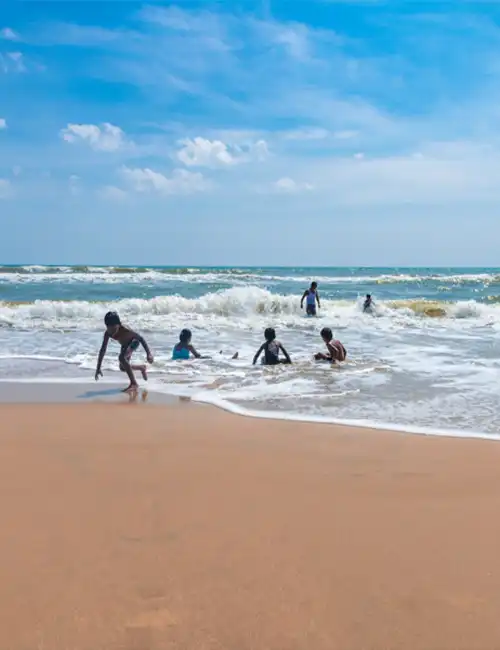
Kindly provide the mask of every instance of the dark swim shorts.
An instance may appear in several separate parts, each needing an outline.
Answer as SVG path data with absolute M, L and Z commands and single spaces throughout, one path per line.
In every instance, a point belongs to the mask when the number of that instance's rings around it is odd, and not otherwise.
M 120 353 L 120 357 L 123 354 L 126 360 L 129 362 L 134 351 L 136 351 L 140 345 L 140 343 L 138 339 L 132 339 L 131 341 L 123 346 Z
M 316 316 L 316 305 L 310 304 L 308 304 L 306 310 L 306 314 L 310 316 Z

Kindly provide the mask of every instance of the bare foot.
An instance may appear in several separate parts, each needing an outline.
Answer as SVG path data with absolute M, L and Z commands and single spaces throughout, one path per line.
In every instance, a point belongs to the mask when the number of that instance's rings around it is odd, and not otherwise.
M 136 392 L 137 392 L 138 388 L 138 386 L 137 384 L 133 384 L 131 383 L 127 388 L 123 389 L 122 393 L 123 392 L 129 393 Z
M 142 367 L 141 370 L 142 378 L 146 381 L 148 380 L 148 376 L 147 374 L 146 367 Z

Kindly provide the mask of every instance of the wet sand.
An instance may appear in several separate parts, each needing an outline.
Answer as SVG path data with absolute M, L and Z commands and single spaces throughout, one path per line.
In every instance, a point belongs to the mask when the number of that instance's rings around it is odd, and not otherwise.
M 497 650 L 500 646 L 500 442 L 435 438 L 331 426 L 242 418 L 205 406 L 129 404 L 121 399 L 118 403 L 0 404 L 0 505 L 0 648 L 8 650 L 266 650 Z

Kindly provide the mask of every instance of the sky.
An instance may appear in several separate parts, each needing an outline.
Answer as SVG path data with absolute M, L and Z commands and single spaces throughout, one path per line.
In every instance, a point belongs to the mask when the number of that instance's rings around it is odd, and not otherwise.
M 334 0 L 184 0 L 175 3 L 32 1 L 2 4 L 0 28 L 0 263 L 218 265 L 500 266 L 500 1 Z

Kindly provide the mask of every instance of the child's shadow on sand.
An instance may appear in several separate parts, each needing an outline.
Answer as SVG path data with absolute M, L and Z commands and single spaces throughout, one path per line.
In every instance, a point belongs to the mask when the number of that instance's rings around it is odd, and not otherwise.
M 111 388 L 111 389 L 88 391 L 78 396 L 79 399 L 89 399 L 102 396 L 120 395 L 123 394 L 120 388 Z
M 92 391 L 88 391 L 78 396 L 79 399 L 90 399 L 98 397 L 117 396 L 127 397 L 129 403 L 137 403 L 139 396 L 142 403 L 146 402 L 148 398 L 148 391 L 143 389 L 140 391 L 125 392 L 119 388 Z

